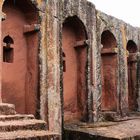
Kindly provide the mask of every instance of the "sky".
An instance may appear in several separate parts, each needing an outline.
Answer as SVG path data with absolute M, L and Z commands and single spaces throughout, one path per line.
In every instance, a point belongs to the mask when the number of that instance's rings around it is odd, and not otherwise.
M 107 14 L 111 15 L 124 21 L 127 23 L 128 23 L 134 26 L 140 27 L 140 0 L 87 0 L 90 1 L 95 4 L 96 8 L 97 9 Z

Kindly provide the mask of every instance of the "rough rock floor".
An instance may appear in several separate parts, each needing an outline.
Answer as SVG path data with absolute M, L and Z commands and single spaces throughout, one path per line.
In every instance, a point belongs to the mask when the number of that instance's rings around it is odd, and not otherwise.
M 45 121 L 41 120 L 39 120 L 35 119 L 33 115 L 24 115 L 16 114 L 14 106 L 9 104 L 0 104 L 0 140 L 59 140 L 60 138 L 58 134 L 47 131 L 47 126 Z
M 65 139 L 70 140 L 106 140 L 140 140 L 140 117 L 137 117 L 137 118 L 130 120 L 132 119 L 125 120 L 118 122 L 103 122 L 95 124 L 79 123 L 70 123 L 65 126 Z

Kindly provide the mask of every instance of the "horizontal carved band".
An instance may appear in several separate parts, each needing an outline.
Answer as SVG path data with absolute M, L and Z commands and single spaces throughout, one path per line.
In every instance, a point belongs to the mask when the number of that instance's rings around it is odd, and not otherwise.
M 118 52 L 118 48 L 105 48 L 104 50 L 104 47 L 101 51 L 101 54 L 117 54 Z
M 87 46 L 87 41 L 85 40 L 81 40 L 83 41 L 77 41 L 75 47 L 74 45 L 75 48 L 79 47 L 83 47 Z
M 24 25 L 24 33 L 26 33 L 35 32 L 40 30 L 40 24 L 33 24 L 31 25 Z
M 1 16 L 2 21 L 6 19 L 6 14 L 2 12 L 2 16 L 1 14 L 2 18 Z

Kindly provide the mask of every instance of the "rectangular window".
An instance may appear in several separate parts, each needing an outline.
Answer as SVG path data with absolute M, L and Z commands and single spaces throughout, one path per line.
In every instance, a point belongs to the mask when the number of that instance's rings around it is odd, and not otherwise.
M 13 48 L 7 47 L 3 47 L 3 62 L 12 63 L 13 63 Z

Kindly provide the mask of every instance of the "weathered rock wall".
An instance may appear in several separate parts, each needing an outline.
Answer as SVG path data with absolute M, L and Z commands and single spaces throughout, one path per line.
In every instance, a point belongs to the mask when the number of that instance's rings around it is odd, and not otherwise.
M 91 120 L 92 120 L 93 115 L 92 112 L 93 105 L 92 104 L 93 96 L 91 92 L 91 90 L 92 86 L 96 87 L 95 77 L 96 79 L 96 54 L 95 56 L 96 48 L 96 28 L 96 20 L 95 15 L 96 13 L 94 5 L 84 0 L 74 1 L 69 1 L 65 0 L 67 1 L 63 1 L 62 5 L 63 11 L 61 11 L 62 13 L 62 24 L 66 18 L 69 17 L 77 16 L 83 23 L 85 27 L 87 34 L 87 38 L 88 38 L 87 42 L 88 46 L 88 60 L 87 68 L 88 66 L 87 77 L 87 92 L 86 97 L 87 95 L 88 100 L 86 104 L 86 105 L 88 109 L 88 119 Z M 92 66 L 94 71 L 92 73 Z M 91 58 L 92 56 L 92 60 Z M 92 61 L 93 60 L 95 61 Z
M 118 103 L 117 108 L 118 112 L 124 115 L 127 113 L 128 113 L 128 83 L 127 64 L 127 56 L 128 58 L 127 50 L 126 45 L 127 47 L 127 43 L 129 40 L 133 40 L 139 48 L 139 32 L 138 28 L 132 27 L 131 25 L 127 24 L 124 22 L 111 16 L 105 14 L 99 11 L 97 11 L 97 32 L 97 47 L 99 51 L 98 55 L 98 59 L 100 59 L 101 49 L 102 48 L 101 43 L 101 35 L 103 31 L 108 30 L 112 32 L 115 37 L 117 41 L 118 55 L 118 70 L 117 77 L 118 81 L 117 88 L 117 95 Z M 102 93 L 100 91 L 100 95 L 99 93 L 98 95 L 100 99 Z M 99 61 L 101 65 L 101 60 L 99 60 Z M 98 74 L 101 75 L 100 71 Z
M 61 133 L 63 122 L 63 117 L 64 113 L 63 106 L 63 72 L 62 45 L 62 33 L 63 23 L 67 17 L 71 17 L 76 16 L 81 20 L 85 27 L 87 34 L 87 38 L 86 42 L 88 46 L 88 54 L 86 79 L 87 85 L 87 101 L 85 106 L 87 106 L 87 121 L 98 121 L 101 108 L 102 84 L 101 75 L 101 47 L 102 49 L 101 40 L 101 35 L 103 31 L 108 30 L 113 33 L 114 37 L 116 38 L 118 51 L 117 56 L 118 65 L 117 78 L 117 113 L 124 115 L 128 113 L 128 89 L 127 58 L 127 54 L 126 47 L 128 40 L 133 40 L 137 44 L 138 48 L 140 43 L 140 38 L 139 34 L 140 32 L 139 28 L 135 28 L 126 23 L 111 16 L 109 16 L 95 9 L 95 6 L 91 3 L 85 0 L 47 0 L 32 0 L 31 2 L 35 4 L 39 12 L 40 18 L 39 47 L 38 45 L 39 53 L 39 63 L 40 69 L 39 73 L 40 81 L 39 79 L 40 87 L 40 114 L 42 119 L 46 120 L 48 125 L 48 129 L 57 132 Z M 140 94 L 140 74 L 137 68 L 137 87 L 136 91 Z M 3 59 L 0 57 L 0 73 L 2 73 L 2 68 L 1 64 Z M 0 1 L 1 8 L 3 4 L 3 1 Z M 2 54 L 2 46 L 0 50 L 0 55 Z M 1 80 L 1 74 L 0 76 L 0 82 Z M 1 33 L 0 38 L 1 40 Z M 0 16 L 3 17 L 3 15 Z
M 40 56 L 42 64 L 41 65 L 41 115 L 43 119 L 48 120 L 49 128 L 50 130 L 57 131 L 61 131 L 61 126 L 62 120 L 61 120 L 63 109 L 63 80 L 62 57 L 62 26 L 65 19 L 70 16 L 77 16 L 84 24 L 86 28 L 88 36 L 88 38 L 87 42 L 89 47 L 88 50 L 88 67 L 87 78 L 88 86 L 87 90 L 88 102 L 87 101 L 88 113 L 89 119 L 92 120 L 92 100 L 91 87 L 91 81 L 95 82 L 92 83 L 95 87 L 96 85 L 96 70 L 95 65 L 96 67 L 96 61 L 91 61 L 91 55 L 94 60 L 96 60 L 96 54 L 95 56 L 96 48 L 96 34 L 96 27 L 95 6 L 90 3 L 84 0 L 74 1 L 69 0 L 61 1 L 52 1 L 52 0 L 47 2 L 46 9 L 45 19 L 42 25 L 43 36 L 42 37 L 41 54 Z M 91 80 L 91 65 L 94 69 L 94 72 L 92 74 L 92 80 Z

